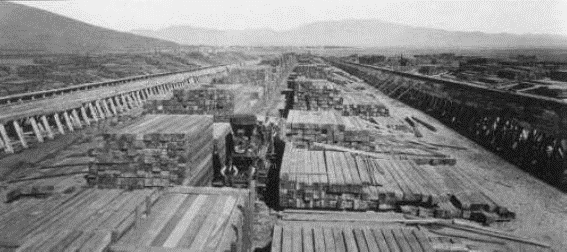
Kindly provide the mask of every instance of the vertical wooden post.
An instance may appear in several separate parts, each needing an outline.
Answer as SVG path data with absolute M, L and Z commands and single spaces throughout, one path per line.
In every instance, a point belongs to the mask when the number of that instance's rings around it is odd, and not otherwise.
M 103 109 L 107 112 L 106 113 L 107 117 L 112 117 L 113 115 L 113 111 L 111 111 L 109 107 L 106 99 L 102 99 L 104 100 L 101 100 Z
M 92 119 L 96 122 L 98 122 L 98 117 L 97 112 L 94 107 L 92 103 L 88 103 L 88 106 L 91 113 Z
M 17 120 L 15 120 L 14 122 L 13 120 L 13 125 L 16 132 L 21 143 L 23 147 L 24 148 L 28 148 L 28 145 L 26 140 L 22 129 L 19 124 Z
M 82 124 L 77 111 L 76 109 L 73 109 L 71 113 L 74 120 L 75 120 L 75 124 L 76 124 L 78 128 L 82 128 Z M 91 125 L 90 124 L 87 117 L 87 120 L 85 121 L 87 125 Z
M 122 104 L 124 104 L 124 108 L 127 109 L 125 110 L 132 109 L 132 104 L 130 104 L 126 98 L 126 97 L 123 93 L 122 95 L 120 95 L 121 100 L 122 98 Z
M 80 110 L 81 112 L 81 116 L 82 116 L 85 123 L 89 126 L 91 125 L 90 123 L 90 119 L 88 117 L 85 106 L 83 106 L 85 105 L 81 106 Z
M 122 113 L 124 111 L 123 104 L 120 103 L 120 99 L 119 96 L 115 96 L 114 98 L 115 104 L 116 107 L 119 112 Z
M 29 120 L 32 126 L 34 132 L 39 143 L 40 141 L 40 143 L 44 142 L 44 139 L 42 134 L 39 129 L 38 125 L 34 117 L 30 117 Z
M 54 116 L 54 119 L 56 123 L 56 125 L 60 134 L 65 134 L 65 132 L 59 116 L 58 113 L 56 113 L 52 116 Z
M 63 114 L 63 116 L 65 120 L 67 127 L 68 127 L 69 131 L 73 132 L 74 130 L 74 128 L 69 115 L 67 111 L 66 110 Z
M 105 119 L 106 118 L 105 113 L 102 108 L 100 104 L 100 101 L 98 100 L 97 99 L 94 103 L 94 105 L 99 117 L 102 119 Z
M 0 124 L 0 137 L 3 139 L 5 152 L 8 153 L 14 153 L 14 150 L 10 139 L 8 135 L 7 134 L 4 124 Z
M 118 115 L 118 112 L 116 106 L 115 107 L 114 102 L 112 98 L 109 98 L 108 101 L 109 105 L 110 103 L 110 108 L 114 114 L 114 115 Z
M 48 138 L 50 139 L 54 139 L 54 135 L 49 124 L 46 116 L 44 114 L 42 117 L 41 115 L 41 120 L 45 129 L 47 133 Z

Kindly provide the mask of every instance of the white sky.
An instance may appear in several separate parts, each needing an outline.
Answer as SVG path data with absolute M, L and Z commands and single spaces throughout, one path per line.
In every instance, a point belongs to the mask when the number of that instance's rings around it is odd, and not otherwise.
M 567 0 L 557 1 L 430 1 L 417 0 L 413 1 L 345 0 L 77 0 L 55 1 L 19 1 L 18 3 L 36 7 L 96 25 L 122 31 L 137 29 L 156 29 L 174 25 L 187 25 L 201 27 L 223 29 L 269 28 L 283 30 L 293 28 L 313 21 L 352 19 L 374 19 L 410 25 L 461 31 L 477 31 L 493 33 L 505 32 L 512 33 L 545 33 L 558 34 L 567 36 Z

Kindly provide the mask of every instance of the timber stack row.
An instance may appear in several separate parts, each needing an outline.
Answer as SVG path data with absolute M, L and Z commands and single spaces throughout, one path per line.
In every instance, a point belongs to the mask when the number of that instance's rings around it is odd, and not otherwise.
M 513 218 L 514 214 L 504 207 L 497 205 L 494 200 L 478 189 L 477 185 L 472 184 L 464 175 L 454 171 L 455 167 L 419 165 L 413 161 L 392 159 L 385 157 L 381 159 L 360 155 L 355 155 L 348 152 L 328 151 L 315 151 L 295 148 L 288 144 L 285 150 L 280 172 L 280 206 L 287 208 L 357 210 L 363 211 L 370 210 L 381 210 L 401 207 L 405 211 L 419 215 L 426 215 L 445 218 L 460 217 L 470 219 L 491 221 Z
M 173 96 L 171 99 L 161 100 L 157 99 L 148 101 L 145 107 L 147 113 L 156 114 L 187 114 L 191 115 L 195 114 L 200 115 L 213 115 L 216 121 L 228 121 L 228 117 L 234 113 L 235 105 L 235 95 L 229 90 L 213 88 L 200 88 L 196 89 L 183 89 L 173 90 Z
M 164 187 L 171 185 L 197 185 L 206 184 L 212 175 L 213 135 L 213 116 L 193 115 L 147 115 L 138 122 L 121 129 L 112 131 L 104 134 L 105 142 L 98 150 L 96 163 L 89 168 L 88 180 L 90 184 L 100 187 L 121 188 Z

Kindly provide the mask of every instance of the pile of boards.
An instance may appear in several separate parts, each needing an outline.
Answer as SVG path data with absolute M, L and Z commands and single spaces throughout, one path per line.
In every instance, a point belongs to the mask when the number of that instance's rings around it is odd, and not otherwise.
M 310 209 L 372 210 L 389 209 L 407 205 L 422 208 L 410 208 L 411 211 L 421 210 L 423 213 L 415 215 L 426 215 L 444 218 L 461 217 L 485 222 L 484 219 L 500 220 L 514 218 L 514 214 L 504 207 L 497 204 L 495 199 L 481 190 L 462 174 L 458 174 L 453 166 L 438 166 L 420 165 L 410 160 L 399 160 L 386 156 L 380 159 L 346 152 L 330 151 L 317 151 L 295 148 L 288 144 L 285 150 L 280 171 L 280 206 L 287 208 Z
M 0 215 L 0 222 L 4 228 L 0 229 L 0 238 L 3 242 L 0 248 L 10 251 L 105 251 L 111 243 L 120 237 L 141 218 L 142 214 L 149 213 L 152 205 L 159 197 L 159 192 L 155 190 L 145 190 L 127 191 L 115 189 L 81 189 L 73 194 L 52 196 L 49 200 L 21 200 L 2 208 Z
M 340 95 L 340 91 L 336 88 L 334 84 L 323 79 L 305 79 L 299 78 L 294 82 L 296 86 L 292 87 L 295 91 L 294 102 L 294 108 L 302 110 L 322 110 L 341 109 L 342 105 L 342 99 Z
M 239 249 L 247 247 L 250 232 L 245 224 L 251 221 L 241 209 L 246 208 L 248 204 L 248 191 L 243 189 L 223 188 L 208 188 L 175 187 L 167 189 L 153 207 L 150 214 L 135 227 L 129 231 L 111 247 L 109 251 L 249 251 Z M 234 250 L 230 248 L 239 248 Z
M 344 116 L 359 116 L 372 117 L 389 116 L 389 111 L 387 107 L 382 103 L 378 101 L 375 97 L 369 96 L 369 94 L 362 92 L 342 92 L 343 103 L 342 110 Z
M 412 252 L 431 252 L 435 251 L 426 234 L 417 228 L 398 226 L 370 225 L 362 221 L 353 224 L 349 223 L 341 223 L 341 226 L 325 223 L 321 223 L 313 221 L 309 222 L 283 222 L 275 226 L 274 230 L 272 246 L 271 252 L 281 252 L 285 251 L 296 252 L 353 251 L 382 251 L 386 252 L 393 251 Z
M 196 89 L 183 89 L 173 90 L 173 97 L 170 99 L 156 99 L 150 100 L 145 104 L 146 113 L 157 114 L 183 114 L 212 115 L 215 117 L 215 121 L 228 121 L 228 117 L 234 113 L 235 107 L 235 95 L 231 90 L 215 88 L 198 88 Z
M 330 110 L 316 111 L 290 110 L 286 122 L 286 132 L 287 140 L 303 146 L 309 147 L 314 142 L 320 143 L 335 144 L 361 149 L 371 149 L 372 142 L 376 140 L 377 134 L 372 134 L 375 130 L 373 125 L 360 117 L 356 116 L 342 116 L 339 112 Z
M 137 122 L 121 129 L 108 132 L 104 134 L 104 145 L 97 149 L 97 162 L 89 168 L 88 179 L 89 184 L 107 188 L 127 188 L 166 187 L 173 184 L 194 185 L 207 184 L 212 174 L 213 136 L 213 120 L 212 116 L 196 115 L 146 115 Z

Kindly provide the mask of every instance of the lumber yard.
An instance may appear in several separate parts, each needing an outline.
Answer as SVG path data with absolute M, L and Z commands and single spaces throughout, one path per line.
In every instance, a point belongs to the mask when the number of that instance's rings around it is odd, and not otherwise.
M 478 141 L 473 134 L 464 134 L 435 111 L 437 105 L 423 109 L 404 97 L 415 97 L 420 84 L 394 72 L 379 75 L 362 71 L 367 67 L 306 54 L 284 53 L 260 61 L 148 77 L 111 85 L 95 85 L 87 90 L 75 90 L 1 104 L 0 125 L 0 193 L 0 251 L 346 251 L 566 251 L 567 197 L 555 187 L 523 171 L 524 167 L 500 158 L 500 153 Z M 547 162 L 564 158 L 560 141 L 558 149 L 552 149 Z M 485 125 L 477 135 L 489 135 L 496 128 Z

